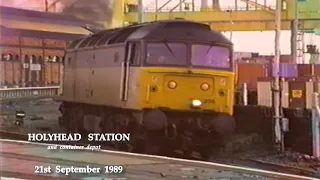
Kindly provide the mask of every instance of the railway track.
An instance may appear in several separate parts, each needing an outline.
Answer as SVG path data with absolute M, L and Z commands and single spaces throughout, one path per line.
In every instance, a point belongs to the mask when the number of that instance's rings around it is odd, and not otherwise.
M 154 180 L 162 179 L 162 178 L 175 180 L 183 177 L 189 179 L 218 179 L 225 178 L 229 179 L 232 177 L 242 179 L 272 179 L 309 180 L 316 180 L 316 178 L 295 175 L 275 172 L 239 166 L 208 162 L 188 160 L 152 155 L 138 154 L 116 151 L 105 150 L 89 151 L 76 151 L 79 153 L 64 151 L 65 155 L 63 159 L 61 157 L 58 153 L 44 153 L 48 151 L 38 147 L 45 147 L 52 144 L 37 143 L 31 142 L 24 142 L 12 140 L 0 140 L 6 148 L 3 149 L 1 157 L 9 163 L 14 166 L 14 164 L 24 164 L 24 166 L 16 167 L 9 166 L 3 171 L 6 173 L 1 175 L 21 178 L 21 176 L 7 174 L 7 172 L 22 172 L 22 175 L 28 174 L 34 175 L 33 171 L 33 166 L 29 166 L 26 164 L 41 164 L 44 166 L 50 166 L 54 168 L 54 165 L 80 167 L 86 166 L 99 167 L 107 165 L 118 164 L 122 165 L 125 169 L 125 174 L 121 175 L 121 179 Z M 69 178 L 76 179 L 88 179 L 88 176 L 74 174 Z M 22 150 L 25 146 L 29 151 Z M 77 178 L 73 176 L 83 176 Z M 107 179 L 111 179 L 109 175 Z
M 319 173 L 318 175 L 316 171 L 314 171 L 307 169 L 299 168 L 291 166 L 287 166 L 260 161 L 253 159 L 233 157 L 227 156 L 229 157 L 216 157 L 210 162 L 219 163 L 220 163 L 228 165 L 235 165 L 243 167 L 253 167 L 265 170 L 270 171 L 281 173 L 291 174 L 311 177 L 320 178 Z M 16 133 L 4 131 L 0 131 L 0 138 L 3 139 L 7 139 L 23 141 L 28 141 L 28 137 L 26 134 Z M 51 144 L 66 145 L 72 145 L 85 146 L 89 144 L 88 142 L 80 141 L 82 142 L 50 142 Z M 109 150 L 118 151 L 117 149 L 109 145 L 104 145 L 100 148 L 104 150 Z M 175 155 L 171 157 L 185 159 L 187 158 L 183 158 L 182 154 L 177 151 Z M 186 160 L 199 160 L 200 158 L 199 156 L 195 155 L 194 155 Z M 94 145 L 91 141 L 90 143 L 92 145 Z M 46 144 L 45 142 L 42 144 Z

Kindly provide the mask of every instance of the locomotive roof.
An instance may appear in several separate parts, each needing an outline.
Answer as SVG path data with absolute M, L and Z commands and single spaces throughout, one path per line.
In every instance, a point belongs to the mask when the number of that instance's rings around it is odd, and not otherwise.
M 70 44 L 68 49 L 101 46 L 110 44 L 114 44 L 123 43 L 127 41 L 138 40 L 144 39 L 147 40 L 185 40 L 204 41 L 225 44 L 232 45 L 232 42 L 219 32 L 215 31 L 212 31 L 209 25 L 204 24 L 191 21 L 181 20 L 166 20 L 164 21 L 160 21 L 131 25 L 126 27 L 106 30 L 101 31 L 94 34 L 81 39 L 79 39 Z

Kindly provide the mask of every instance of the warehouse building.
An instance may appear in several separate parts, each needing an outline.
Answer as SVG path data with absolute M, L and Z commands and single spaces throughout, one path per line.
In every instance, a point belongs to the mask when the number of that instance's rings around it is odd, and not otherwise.
M 72 41 L 95 32 L 102 27 L 93 23 L 81 20 L 71 15 L 44 12 L 27 10 L 8 7 L 0 6 L 0 46 L 1 50 L 0 73 L 0 86 L 11 87 L 42 86 L 59 85 L 62 68 L 61 64 L 63 59 L 65 47 Z

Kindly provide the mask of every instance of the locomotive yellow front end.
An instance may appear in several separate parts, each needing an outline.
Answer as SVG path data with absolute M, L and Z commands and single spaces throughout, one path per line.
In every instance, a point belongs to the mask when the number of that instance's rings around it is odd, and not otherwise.
M 214 146 L 221 147 L 231 135 L 235 128 L 235 122 L 232 116 L 233 112 L 234 98 L 234 81 L 235 75 L 233 70 L 232 53 L 232 45 L 227 44 L 204 42 L 155 42 L 145 43 L 144 54 L 141 59 L 142 65 L 140 72 L 138 102 L 140 108 L 143 112 L 143 121 L 148 130 L 157 130 L 166 129 L 168 133 L 173 136 L 168 139 L 174 139 L 178 136 L 179 141 L 174 141 L 174 145 L 179 144 L 179 148 L 189 150 L 194 148 L 206 151 Z
M 232 115 L 233 111 L 234 91 L 234 73 L 230 72 L 224 72 L 209 70 L 193 69 L 193 70 L 181 68 L 148 68 L 143 70 L 142 71 L 141 82 L 143 82 L 143 88 L 141 88 L 140 105 L 141 109 L 153 109 L 155 108 L 169 111 L 196 112 L 217 112 Z

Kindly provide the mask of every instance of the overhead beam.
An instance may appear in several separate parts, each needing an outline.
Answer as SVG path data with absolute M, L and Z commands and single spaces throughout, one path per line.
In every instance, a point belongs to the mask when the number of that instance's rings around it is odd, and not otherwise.
M 219 31 L 261 31 L 274 30 L 275 25 L 274 22 L 275 17 L 272 13 L 261 10 L 257 10 L 255 11 L 236 11 L 228 12 L 224 11 L 190 12 L 158 12 L 156 17 L 156 13 L 148 12 L 144 13 L 144 22 L 150 22 L 158 20 L 164 20 L 182 18 L 188 20 L 206 23 L 212 24 L 212 28 Z M 300 20 L 300 22 L 304 22 L 303 29 L 309 29 L 320 28 L 320 18 L 315 20 Z M 291 30 L 291 23 L 294 19 L 290 18 L 285 10 L 282 14 L 282 30 Z M 137 22 L 137 18 L 136 13 L 126 13 L 125 16 L 125 20 L 130 23 Z
M 235 11 L 231 12 L 221 11 L 217 11 L 195 12 L 158 12 L 157 15 L 157 20 L 166 20 L 170 19 L 183 18 L 189 20 L 201 22 L 219 22 L 228 21 L 232 20 L 233 22 L 238 21 L 263 21 L 274 20 L 274 15 L 262 10 L 258 10 L 256 11 Z M 138 22 L 136 12 L 131 12 L 126 14 L 125 15 L 125 20 L 131 23 L 134 22 Z M 150 12 L 145 12 L 144 14 L 145 22 L 151 22 L 156 20 L 156 13 Z M 282 14 L 282 19 L 288 20 L 287 15 L 284 11 Z M 232 17 L 232 19 L 230 19 L 230 14 Z
M 233 24 L 229 22 L 215 22 L 209 23 L 211 27 L 211 29 L 224 32 L 231 31 L 273 31 L 275 26 L 275 22 L 273 21 L 258 21 L 252 22 L 254 21 L 248 22 L 250 21 L 245 22 L 237 21 L 239 22 L 234 22 Z M 320 28 L 320 20 L 301 20 L 300 23 L 304 23 L 304 29 L 308 29 L 311 30 L 315 28 Z M 284 30 L 291 30 L 291 21 L 286 20 L 288 21 L 282 21 L 281 25 L 281 29 Z
M 266 6 L 266 1 L 263 1 L 265 5 L 257 4 L 257 1 L 249 0 L 240 0 L 243 1 L 248 2 L 248 4 L 262 8 L 258 10 L 236 11 L 210 11 L 172 12 L 144 12 L 144 22 L 150 22 L 159 20 L 182 19 L 211 24 L 212 28 L 219 31 L 259 31 L 274 30 L 275 25 L 274 23 L 275 19 L 275 15 L 274 10 Z M 315 4 L 319 1 L 315 0 L 308 0 L 309 4 L 301 4 L 300 8 L 299 21 L 304 23 L 303 28 L 313 30 L 311 29 L 320 28 L 320 16 L 318 16 L 314 13 L 308 11 L 309 8 L 313 10 L 319 7 Z M 281 19 L 283 22 L 281 28 L 283 30 L 291 30 L 291 23 L 296 17 L 294 9 L 295 9 L 297 5 L 296 0 L 287 0 L 287 6 L 286 10 L 281 11 Z M 130 12 L 124 14 L 124 21 L 130 23 L 138 22 L 137 16 L 137 12 Z

